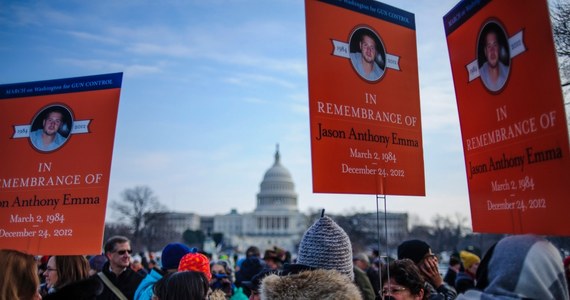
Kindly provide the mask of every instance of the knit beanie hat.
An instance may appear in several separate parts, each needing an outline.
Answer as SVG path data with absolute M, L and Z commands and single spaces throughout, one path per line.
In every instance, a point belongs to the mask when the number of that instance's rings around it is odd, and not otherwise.
M 297 263 L 311 267 L 332 270 L 336 270 L 347 276 L 352 280 L 354 279 L 351 242 L 345 231 L 329 217 L 324 215 L 324 209 L 320 217 L 305 233 L 300 243 Z
M 98 272 L 102 271 L 104 265 L 107 261 L 107 258 L 103 255 L 95 255 L 89 259 L 89 262 L 90 268 Z
M 419 240 L 409 240 L 404 242 L 399 245 L 397 250 L 398 254 L 398 260 L 406 258 L 413 260 L 416 265 L 425 257 L 425 255 L 429 253 L 431 248 L 426 242 Z
M 465 269 L 470 269 L 472 265 L 476 263 L 480 263 L 480 258 L 476 255 L 470 252 L 466 251 L 460 251 L 460 257 L 462 262 Z
M 162 252 L 161 259 L 162 269 L 166 270 L 171 269 L 178 269 L 180 261 L 184 255 L 190 253 L 191 249 L 184 244 L 180 243 L 170 243 L 164 248 Z
M 197 253 L 194 247 L 191 252 L 185 255 L 181 260 L 178 269 L 179 272 L 186 271 L 195 271 L 202 272 L 210 281 L 212 276 L 210 269 L 210 262 L 208 258 L 204 255 L 200 253 Z
M 240 268 L 236 273 L 236 278 L 240 281 L 249 281 L 258 273 L 264 269 L 266 265 L 264 261 L 258 257 L 253 256 L 245 259 L 242 264 Z

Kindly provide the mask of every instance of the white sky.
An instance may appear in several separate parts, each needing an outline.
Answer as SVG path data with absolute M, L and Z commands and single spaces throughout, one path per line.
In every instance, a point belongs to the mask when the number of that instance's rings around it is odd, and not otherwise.
M 253 211 L 263 174 L 273 163 L 276 142 L 280 144 L 281 160 L 293 175 L 301 211 L 324 208 L 330 213 L 369 212 L 376 210 L 376 196 L 312 194 L 304 1 L 300 0 L 214 0 L 204 1 L 182 0 L 161 1 L 129 0 L 70 1 L 0 0 L 0 84 L 124 72 L 108 200 L 119 200 L 122 190 L 139 185 L 148 185 L 163 204 L 172 210 L 196 213 L 202 215 L 224 214 L 235 208 L 240 212 Z M 468 196 L 458 117 L 442 18 L 458 1 L 454 0 L 392 0 L 383 2 L 415 14 L 418 53 L 426 186 L 427 197 L 387 197 L 387 211 L 405 212 L 428 223 L 435 214 L 454 216 L 458 214 L 470 219 Z

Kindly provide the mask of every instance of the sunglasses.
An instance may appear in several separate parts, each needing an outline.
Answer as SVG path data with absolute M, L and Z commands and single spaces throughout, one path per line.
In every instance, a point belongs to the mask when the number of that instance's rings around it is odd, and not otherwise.
M 118 255 L 123 255 L 127 253 L 130 254 L 132 254 L 132 250 L 128 249 L 130 250 L 122 250 L 114 252 L 120 254 Z

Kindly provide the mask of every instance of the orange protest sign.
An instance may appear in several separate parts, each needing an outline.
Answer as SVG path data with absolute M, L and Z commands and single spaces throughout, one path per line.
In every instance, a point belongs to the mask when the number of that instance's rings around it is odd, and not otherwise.
M 327 1 L 305 0 L 306 24 L 313 183 L 313 191 L 319 193 L 339 193 L 405 195 L 425 195 L 425 191 L 417 58 L 414 14 L 374 1 Z
M 546 1 L 527 1 L 517 2 L 499 0 L 495 1 L 463 1 L 451 10 L 444 18 L 461 126 L 473 226 L 474 231 L 495 233 L 569 235 L 570 227 L 560 225 L 567 221 L 567 212 L 570 207 L 566 196 L 570 191 L 570 165 L 568 135 L 559 76 Z
M 0 184 L 0 248 L 10 248 L 33 254 L 50 255 L 93 254 L 101 253 L 113 144 L 122 77 L 122 73 L 24 83 L 0 85 Z

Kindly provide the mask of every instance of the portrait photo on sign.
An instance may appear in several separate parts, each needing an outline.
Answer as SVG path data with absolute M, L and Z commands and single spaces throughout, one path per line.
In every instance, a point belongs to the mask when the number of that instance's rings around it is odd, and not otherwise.
M 71 111 L 64 105 L 57 104 L 55 105 L 50 105 L 43 108 L 34 116 L 30 130 L 30 142 L 35 149 L 41 152 L 50 152 L 58 149 L 68 141 L 73 123 L 73 119 Z
M 351 34 L 349 41 L 350 51 L 350 60 L 353 67 L 360 77 L 367 81 L 374 82 L 382 78 L 383 77 L 386 65 L 386 54 L 384 46 L 379 36 L 375 31 L 368 27 L 359 26 Z
M 488 91 L 495 93 L 500 91 L 504 88 L 509 76 L 511 62 L 510 59 L 510 53 L 507 35 L 502 25 L 496 20 L 486 21 L 479 33 L 477 55 L 480 78 L 483 84 Z

